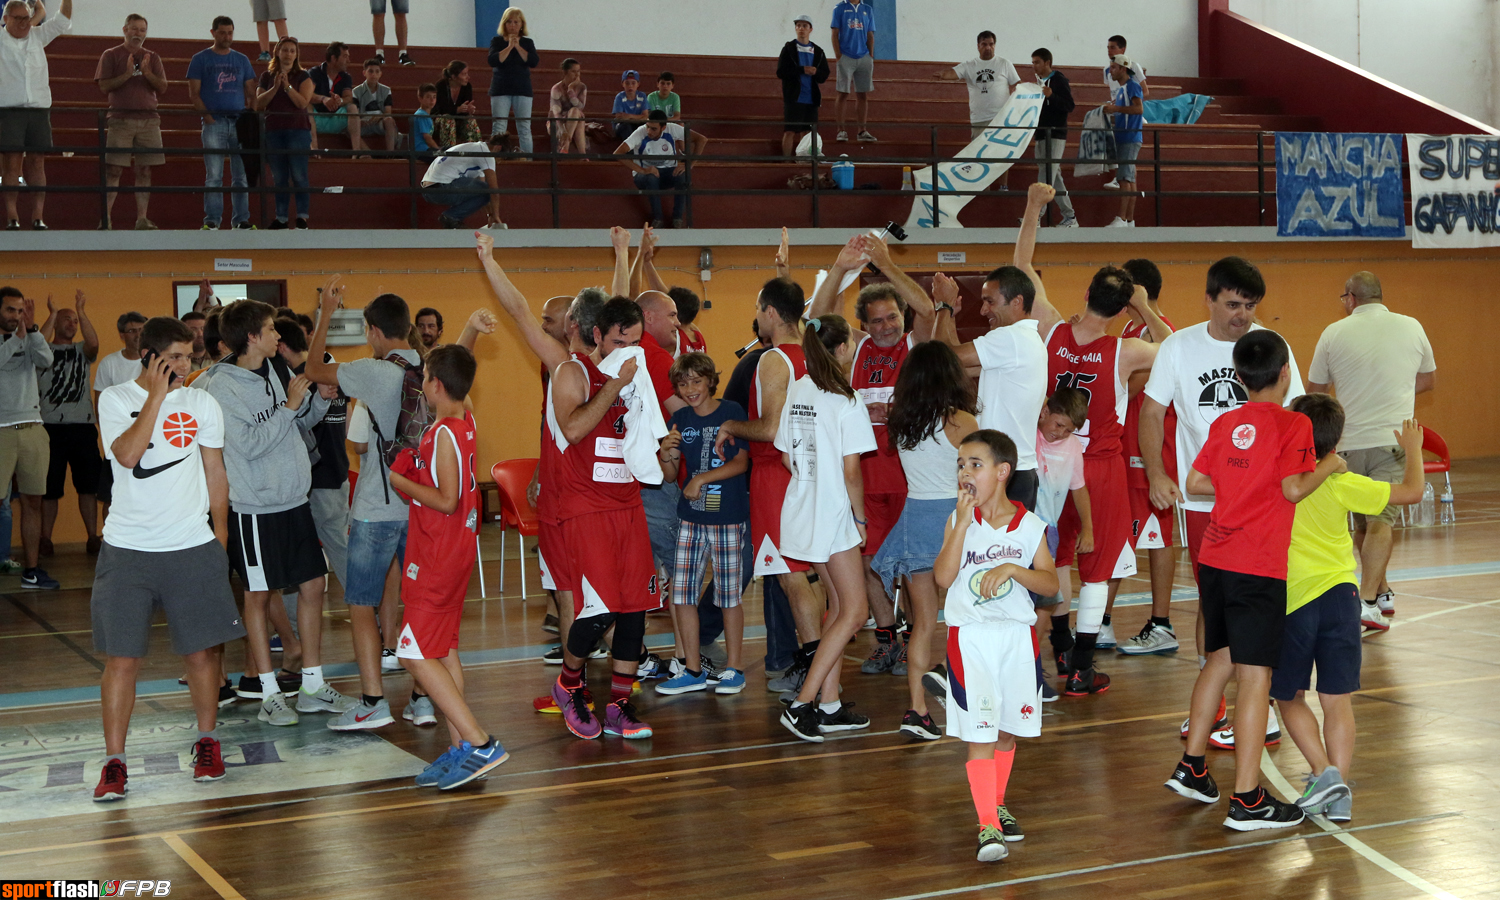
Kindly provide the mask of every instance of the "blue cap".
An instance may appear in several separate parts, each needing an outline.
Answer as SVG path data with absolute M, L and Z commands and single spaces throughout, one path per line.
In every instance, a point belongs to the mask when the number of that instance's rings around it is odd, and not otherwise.
M 628 79 L 634 78 L 639 81 L 640 77 L 638 70 L 628 69 L 623 72 L 621 78 L 622 82 Z

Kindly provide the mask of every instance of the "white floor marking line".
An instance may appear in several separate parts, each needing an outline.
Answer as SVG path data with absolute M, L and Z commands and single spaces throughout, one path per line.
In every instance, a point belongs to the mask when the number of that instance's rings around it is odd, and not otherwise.
M 1321 816 L 1310 816 L 1309 820 L 1357 853 L 1375 864 L 1387 872 L 1427 894 L 1440 900 L 1461 900 L 1457 896 L 1430 883 L 1401 866 Z M 1286 779 L 1276 767 L 1268 753 L 1263 747 L 1260 767 L 1262 772 L 1277 790 L 1287 798 L 1296 798 L 1301 794 Z
M 1417 622 L 1437 616 L 1465 610 L 1493 606 L 1500 603 L 1500 598 L 1492 600 L 1470 602 L 1411 617 L 1400 618 L 1390 624 L 1392 629 Z

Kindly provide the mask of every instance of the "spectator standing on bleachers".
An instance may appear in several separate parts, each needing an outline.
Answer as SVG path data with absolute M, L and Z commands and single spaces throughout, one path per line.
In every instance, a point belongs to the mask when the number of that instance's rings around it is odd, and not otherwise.
M 128 149 L 132 153 L 110 153 L 106 158 L 107 215 L 100 225 L 102 230 L 110 229 L 112 210 L 117 194 L 114 190 L 127 164 L 133 167 L 135 188 L 148 188 L 151 183 L 151 168 L 165 163 L 159 115 L 157 111 L 158 97 L 168 89 L 165 70 L 160 56 L 144 47 L 148 26 L 146 18 L 133 13 L 124 20 L 124 43 L 104 52 L 100 57 L 94 79 L 109 101 L 106 147 Z M 149 191 L 138 191 L 135 195 L 135 230 L 157 230 L 148 217 Z
M 393 151 L 397 148 L 398 129 L 392 111 L 392 90 L 381 83 L 383 66 L 379 58 L 366 59 L 363 69 L 364 81 L 355 87 L 352 94 L 355 105 L 360 114 L 360 131 L 361 145 L 355 149 L 372 149 L 363 143 L 366 137 L 383 136 L 386 150 Z
M 782 151 L 784 156 L 793 157 L 800 134 L 816 131 L 821 100 L 820 86 L 830 76 L 830 68 L 824 50 L 810 40 L 814 22 L 808 15 L 799 15 L 794 20 L 796 37 L 784 45 L 779 55 L 776 73 L 782 84 L 784 129 L 782 136 Z
M 481 132 L 473 117 L 475 109 L 468 65 L 461 60 L 453 60 L 443 71 L 443 77 L 437 84 L 437 101 L 435 106 L 434 137 L 440 149 L 447 149 L 459 143 L 480 142 Z
M 434 136 L 435 123 L 432 113 L 437 103 L 438 93 L 437 85 L 430 83 L 423 83 L 417 89 L 419 105 L 410 122 L 411 140 L 418 158 L 429 160 L 442 149 L 438 144 Z
M 49 316 L 39 330 L 53 352 L 52 366 L 37 370 L 41 416 L 50 443 L 50 458 L 41 511 L 40 557 L 53 556 L 52 536 L 66 477 L 70 468 L 80 514 L 87 533 L 86 553 L 95 554 L 99 551 L 96 492 L 101 470 L 95 412 L 90 393 L 89 368 L 98 355 L 99 340 L 85 312 L 86 298 L 82 290 L 75 292 L 75 309 L 56 309 L 48 296 Z
M 0 184 L 20 185 L 23 171 L 27 188 L 46 188 L 44 155 L 53 145 L 50 118 L 52 99 L 45 48 L 53 39 L 71 29 L 72 0 L 62 0 L 58 14 L 33 28 L 32 10 L 24 1 L 8 0 L 4 7 L 4 37 L 0 37 L 0 145 L 23 148 L 23 152 L 6 152 L 0 159 Z M 7 230 L 19 230 L 18 197 L 15 191 L 6 191 Z M 46 230 L 43 214 L 45 194 L 43 190 L 34 192 L 32 229 Z
M 581 154 L 587 152 L 584 113 L 587 97 L 587 87 L 581 79 L 581 65 L 576 59 L 568 58 L 561 63 L 562 80 L 553 85 L 550 92 L 549 119 L 549 132 L 553 151 L 557 153 L 574 153 Z
M 681 117 L 681 100 L 679 95 L 675 93 L 675 75 L 669 71 L 664 71 L 659 74 L 657 81 L 657 89 L 647 95 L 647 112 L 655 110 L 661 110 L 666 114 L 668 121 L 678 121 Z
M 21 526 L 25 568 L 21 574 L 24 588 L 56 590 L 60 584 L 39 567 L 42 499 L 45 492 L 50 453 L 48 433 L 43 429 L 39 401 L 38 370 L 49 368 L 53 360 L 52 350 L 34 322 L 36 304 L 15 287 L 0 287 L 0 487 L 7 493 L 14 475 L 21 497 Z
M 395 33 L 398 46 L 398 64 L 402 66 L 414 66 L 415 64 L 408 52 L 407 39 L 407 16 L 409 12 L 410 0 L 390 0 L 395 22 Z M 385 62 L 384 48 L 385 28 L 385 17 L 387 10 L 387 0 L 370 0 L 375 54 L 383 66 Z
M 204 230 L 218 230 L 223 216 L 224 193 L 220 190 L 226 156 L 230 166 L 232 190 L 231 228 L 250 229 L 245 163 L 237 152 L 241 147 L 236 123 L 248 105 L 253 105 L 256 74 L 248 57 L 232 49 L 234 23 L 228 16 L 217 16 L 212 23 L 213 46 L 197 53 L 191 59 L 187 73 L 189 100 L 202 115 L 202 145 L 205 151 Z
M 1007 102 L 1014 87 L 1020 80 L 1013 64 L 1007 59 L 995 56 L 996 38 L 995 33 L 986 29 L 977 35 L 978 56 L 940 72 L 938 78 L 945 81 L 961 81 L 967 86 L 972 139 L 980 136 Z
M 505 134 L 491 134 L 487 143 L 474 141 L 454 145 L 430 164 L 421 181 L 423 199 L 446 209 L 438 218 L 443 228 L 453 229 L 464 228 L 464 220 L 481 209 L 486 209 L 486 228 L 505 228 L 499 213 L 499 194 L 492 192 L 498 188 L 494 154 L 504 146 Z
M 1107 227 L 1135 227 L 1134 214 L 1138 192 L 1137 187 L 1136 163 L 1143 139 L 1143 98 L 1141 85 L 1134 80 L 1132 62 L 1122 54 L 1115 57 L 1112 69 L 1116 83 L 1112 91 L 1112 101 L 1102 107 L 1107 116 L 1112 113 L 1118 163 L 1116 179 L 1122 192 L 1120 213 Z
M 875 31 L 871 4 L 860 0 L 840 0 L 833 13 L 831 27 L 835 51 L 836 85 L 837 89 L 836 112 L 838 130 L 835 139 L 838 143 L 847 141 L 845 102 L 849 93 L 856 93 L 857 141 L 872 142 L 877 139 L 867 130 L 868 104 L 868 93 L 873 90 L 873 55 Z
M 307 112 L 314 90 L 312 79 L 298 61 L 299 44 L 294 37 L 279 39 L 267 71 L 260 76 L 256 98 L 256 109 L 265 113 L 265 148 L 275 188 L 275 217 L 270 229 L 288 229 L 293 188 L 296 192 L 297 214 L 294 225 L 297 229 L 307 229 L 310 201 L 308 190 L 308 172 L 312 122 Z
M 531 126 L 534 92 L 530 71 L 537 66 L 540 58 L 528 33 L 524 12 L 518 7 L 509 7 L 504 11 L 497 28 L 497 34 L 490 41 L 487 59 L 493 70 L 489 93 L 492 118 L 491 133 L 505 133 L 509 118 L 513 116 L 516 124 L 517 148 L 522 155 L 531 155 L 534 146 Z
M 1115 58 L 1126 53 L 1127 41 L 1124 36 L 1116 34 L 1107 39 L 1108 64 L 1103 67 L 1103 82 L 1113 97 L 1117 84 L 1111 71 Z M 1143 100 L 1147 92 L 1146 72 L 1139 63 L 1131 61 L 1130 78 L 1140 87 Z M 1117 177 L 1101 186 L 1106 189 L 1118 189 L 1120 185 Z
M 285 0 L 251 0 L 253 18 L 256 24 L 258 40 L 261 52 L 258 58 L 258 62 L 269 62 L 272 58 L 269 36 L 269 24 L 274 23 L 276 30 L 278 41 L 288 37 L 285 8 Z
M 623 140 L 627 137 L 645 122 L 649 111 L 647 96 L 639 92 L 639 71 L 629 68 L 622 73 L 622 90 L 615 97 L 612 111 L 614 123 L 613 130 L 617 140 Z
M 313 149 L 318 147 L 317 134 L 345 134 L 349 137 L 352 150 L 361 147 L 358 112 L 352 96 L 354 83 L 349 70 L 352 55 L 349 48 L 344 42 L 336 41 L 327 45 L 324 62 L 307 70 L 313 85 L 312 105 L 314 129 L 312 135 Z
M 1032 53 L 1032 66 L 1044 97 L 1033 142 L 1034 152 L 1038 160 L 1038 182 L 1052 184 L 1055 191 L 1055 201 L 1062 219 L 1058 227 L 1077 227 L 1074 209 L 1066 193 L 1061 162 L 1066 149 L 1067 117 L 1076 107 L 1066 75 L 1052 66 L 1053 56 L 1048 48 L 1039 48 Z

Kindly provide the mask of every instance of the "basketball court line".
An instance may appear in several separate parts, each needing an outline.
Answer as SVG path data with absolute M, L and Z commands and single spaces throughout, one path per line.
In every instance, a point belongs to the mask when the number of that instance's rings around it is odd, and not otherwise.
M 236 890 L 209 864 L 190 847 L 175 833 L 162 835 L 163 841 L 197 873 L 224 900 L 246 900 L 243 896 Z

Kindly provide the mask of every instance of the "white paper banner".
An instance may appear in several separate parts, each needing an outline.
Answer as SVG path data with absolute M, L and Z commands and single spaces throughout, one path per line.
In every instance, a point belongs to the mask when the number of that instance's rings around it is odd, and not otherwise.
M 1413 246 L 1419 248 L 1462 248 L 1500 246 L 1500 165 L 1500 137 L 1489 135 L 1439 135 L 1407 134 L 1406 139 L 1411 181 Z
M 1039 85 L 1023 82 L 1016 86 L 1014 92 L 989 125 L 994 130 L 986 130 L 968 144 L 958 156 L 972 158 L 966 161 L 946 161 L 937 165 L 938 207 L 935 214 L 933 206 L 934 170 L 929 166 L 914 172 L 914 186 L 917 193 L 912 210 L 905 224 L 906 228 L 962 227 L 956 218 L 959 212 L 973 197 L 948 193 L 952 191 L 982 191 L 998 179 L 1025 151 L 1032 139 L 1044 98 Z

